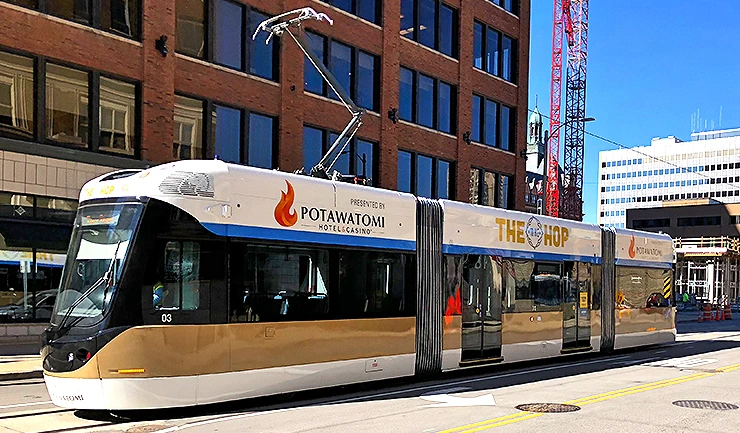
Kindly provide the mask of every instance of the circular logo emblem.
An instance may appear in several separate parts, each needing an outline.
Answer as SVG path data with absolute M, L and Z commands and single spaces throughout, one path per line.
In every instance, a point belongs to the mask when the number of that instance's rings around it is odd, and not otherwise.
M 542 242 L 544 233 L 542 225 L 539 220 L 535 217 L 531 217 L 528 221 L 525 228 L 525 236 L 529 245 L 534 249 L 538 248 Z

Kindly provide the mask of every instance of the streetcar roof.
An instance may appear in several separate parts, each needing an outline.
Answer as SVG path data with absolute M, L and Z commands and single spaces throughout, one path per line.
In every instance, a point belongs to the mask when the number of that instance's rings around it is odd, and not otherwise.
M 362 186 L 212 160 L 190 160 L 164 164 L 145 170 L 126 170 L 103 175 L 86 183 L 80 193 L 80 202 L 109 198 L 148 197 L 168 203 L 189 213 L 207 229 L 217 235 L 263 239 L 407 250 L 416 250 L 416 201 L 414 195 L 389 190 Z M 446 200 L 440 200 L 444 209 L 443 251 L 447 253 L 486 254 L 517 258 L 547 260 L 574 260 L 601 263 L 601 229 L 598 225 Z M 650 266 L 658 263 L 665 267 L 673 262 L 673 250 L 670 236 L 617 228 L 617 262 L 625 265 Z
M 268 170 L 214 160 L 172 162 L 134 173 L 111 173 L 92 180 L 81 189 L 80 201 L 119 197 L 149 197 L 168 203 L 189 213 L 208 230 L 219 235 L 265 239 L 409 250 L 416 249 L 416 202 L 413 195 L 394 191 L 320 179 L 273 170 Z

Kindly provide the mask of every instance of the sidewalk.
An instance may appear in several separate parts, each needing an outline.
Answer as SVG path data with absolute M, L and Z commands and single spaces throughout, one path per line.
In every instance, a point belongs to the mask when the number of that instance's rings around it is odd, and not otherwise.
M 44 377 L 43 376 L 40 357 L 36 355 L 32 356 L 24 355 L 20 355 L 16 356 L 0 356 L 0 381 L 17 380 L 21 379 L 38 378 Z

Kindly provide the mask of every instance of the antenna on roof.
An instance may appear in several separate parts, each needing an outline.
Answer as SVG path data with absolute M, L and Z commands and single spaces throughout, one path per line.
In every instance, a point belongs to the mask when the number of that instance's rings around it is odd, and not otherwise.
M 339 82 L 312 50 L 304 37 L 301 25 L 303 21 L 309 20 L 326 21 L 333 26 L 333 21 L 325 13 L 317 13 L 314 9 L 307 7 L 287 12 L 268 19 L 259 24 L 253 36 L 253 41 L 261 30 L 271 34 L 265 39 L 268 44 L 273 36 L 280 36 L 286 32 L 296 43 L 329 86 L 335 93 L 352 116 L 352 118 L 344 129 L 338 136 L 327 152 L 315 166 L 310 169 L 310 176 L 329 178 L 329 172 L 344 151 L 350 141 L 362 124 L 361 120 L 364 110 L 358 107 L 344 90 Z M 328 165 L 330 157 L 341 144 L 342 145 L 333 161 Z M 335 171 L 333 178 L 337 179 L 341 178 L 341 174 Z M 298 29 L 295 33 L 289 29 L 294 26 Z
M 721 129 L 722 121 L 722 106 L 721 104 L 719 111 L 719 129 Z

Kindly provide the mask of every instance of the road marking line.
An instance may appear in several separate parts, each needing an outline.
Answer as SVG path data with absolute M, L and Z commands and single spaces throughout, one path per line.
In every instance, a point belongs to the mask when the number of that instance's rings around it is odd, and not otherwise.
M 564 402 L 564 404 L 575 404 L 583 406 L 621 397 L 662 388 L 683 383 L 714 376 L 724 372 L 740 370 L 740 364 L 733 364 L 716 370 L 716 372 L 700 373 L 663 380 L 590 396 Z M 545 413 L 522 412 L 518 414 L 514 414 L 444 430 L 438 433 L 473 433 L 542 416 Z
M 717 369 L 717 371 L 724 372 L 728 372 L 740 369 L 740 362 L 739 364 L 735 364 Z
M 485 426 L 485 428 L 490 428 L 490 423 L 510 422 L 514 422 L 519 420 L 519 418 L 527 417 L 528 415 L 532 415 L 532 413 L 526 412 L 520 412 L 496 418 L 478 422 L 445 430 L 438 432 L 439 433 L 452 433 L 461 432 L 468 429 L 478 427 Z
M 47 404 L 51 404 L 54 402 L 50 401 L 45 401 L 43 402 L 37 402 L 29 403 L 17 404 L 2 406 L 0 406 L 0 410 L 21 407 L 30 406 Z
M 652 382 L 634 386 L 627 388 L 617 390 L 594 395 L 589 396 L 568 401 L 567 404 L 577 404 L 582 401 L 586 401 L 592 399 L 623 393 L 628 391 L 637 390 L 644 388 L 647 388 L 664 383 L 670 383 L 685 377 L 691 377 L 689 376 L 680 376 L 682 377 L 668 379 L 656 382 Z M 702 375 L 706 373 L 696 373 L 690 376 Z
M 568 401 L 564 404 L 576 404 L 583 406 L 608 400 L 620 397 L 634 394 L 653 390 L 669 386 L 691 381 L 715 375 L 712 373 L 702 373 L 699 374 L 687 376 L 670 381 L 664 381 L 653 384 L 650 386 L 646 386 L 636 389 L 626 389 L 607 395 L 599 397 L 586 398 L 573 401 Z
M 472 433 L 481 431 L 496 427 L 502 426 L 534 418 L 544 415 L 543 413 L 529 413 L 525 416 L 514 419 L 498 422 L 497 423 L 472 429 L 466 430 L 462 433 Z

